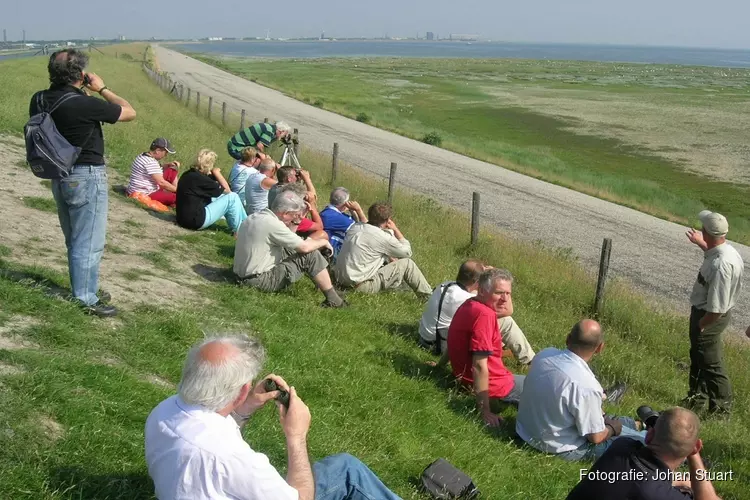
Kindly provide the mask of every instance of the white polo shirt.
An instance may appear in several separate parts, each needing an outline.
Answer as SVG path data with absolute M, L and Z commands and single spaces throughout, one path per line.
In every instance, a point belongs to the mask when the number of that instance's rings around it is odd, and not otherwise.
M 149 473 L 155 483 L 156 497 L 162 500 L 298 500 L 298 491 L 288 485 L 263 454 L 254 452 L 244 440 L 236 423 L 230 416 L 224 417 L 213 411 L 187 404 L 176 395 L 161 402 L 149 415 L 145 428 L 145 452 Z
M 576 449 L 587 443 L 586 435 L 603 431 L 605 427 L 602 409 L 604 391 L 586 362 L 572 351 L 547 348 L 536 355 L 532 360 L 530 369 L 526 377 L 517 415 L 516 432 L 526 443 L 543 452 L 556 454 Z

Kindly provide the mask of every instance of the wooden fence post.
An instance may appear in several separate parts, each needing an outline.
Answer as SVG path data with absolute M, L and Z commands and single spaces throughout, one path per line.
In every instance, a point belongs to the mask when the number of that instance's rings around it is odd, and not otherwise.
M 264 118 L 264 123 L 268 123 L 269 122 L 269 118 L 265 117 L 267 118 Z
M 594 311 L 597 316 L 600 315 L 604 300 L 604 293 L 607 275 L 609 267 L 612 244 L 612 240 L 609 238 L 605 238 L 603 242 L 600 261 L 599 271 L 594 304 Z
M 222 102 L 222 125 L 226 126 L 227 116 L 227 106 L 226 102 Z M 243 122 L 244 120 L 244 109 L 243 111 Z
M 200 113 L 200 93 L 198 90 L 196 93 L 196 112 L 199 113 Z
M 298 156 L 299 145 L 298 134 L 298 128 L 294 128 L 293 131 L 293 150 L 296 156 Z
M 392 207 L 393 203 L 393 200 L 395 188 L 396 180 L 397 163 L 391 161 L 390 168 L 388 186 L 388 202 Z
M 208 119 L 211 120 L 212 111 L 213 103 L 213 96 L 209 96 L 208 107 Z
M 480 192 L 473 192 L 472 199 L 471 231 L 471 246 L 475 246 L 478 242 L 479 230 L 480 208 Z
M 337 174 L 338 166 L 339 144 L 334 142 L 333 150 L 332 163 L 332 167 L 331 184 L 333 188 L 335 185 Z
M 191 90 L 188 86 L 187 92 L 186 105 L 187 108 L 189 105 L 191 93 Z
M 246 110 L 244 109 L 241 110 L 240 125 L 240 130 L 244 129 L 245 128 L 246 114 Z

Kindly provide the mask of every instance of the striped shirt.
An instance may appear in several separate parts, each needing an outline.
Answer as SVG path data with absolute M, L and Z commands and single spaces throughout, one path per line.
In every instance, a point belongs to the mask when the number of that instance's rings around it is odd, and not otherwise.
M 135 158 L 131 166 L 131 173 L 129 183 L 127 189 L 127 194 L 132 194 L 136 192 L 140 192 L 148 195 L 158 190 L 160 188 L 151 176 L 155 174 L 163 174 L 162 168 L 159 162 L 146 153 L 142 153 Z
M 228 142 L 228 149 L 230 153 L 233 152 L 237 155 L 246 147 L 250 146 L 254 147 L 259 143 L 269 147 L 271 143 L 276 137 L 276 126 L 271 124 L 260 122 L 252 125 L 242 130 L 233 136 Z

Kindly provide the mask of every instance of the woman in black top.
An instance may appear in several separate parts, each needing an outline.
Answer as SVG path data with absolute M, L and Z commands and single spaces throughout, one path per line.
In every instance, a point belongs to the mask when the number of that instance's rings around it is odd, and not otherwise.
M 181 176 L 178 185 L 176 195 L 176 215 L 177 223 L 182 227 L 195 230 L 206 229 L 224 216 L 232 233 L 236 233 L 240 225 L 247 216 L 244 208 L 238 195 L 225 189 L 210 175 L 217 157 L 216 153 L 207 149 L 201 149 L 192 167 Z

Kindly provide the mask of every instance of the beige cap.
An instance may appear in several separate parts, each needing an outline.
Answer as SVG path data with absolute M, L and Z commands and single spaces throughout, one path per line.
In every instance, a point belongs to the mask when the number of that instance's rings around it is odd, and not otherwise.
M 710 235 L 718 237 L 724 236 L 728 233 L 729 227 L 727 220 L 724 216 L 718 213 L 707 210 L 703 210 L 698 215 L 705 231 Z

